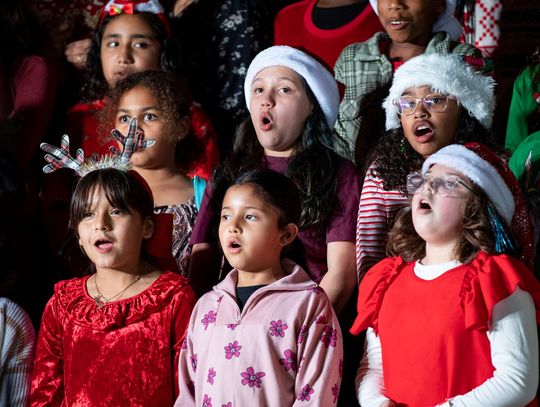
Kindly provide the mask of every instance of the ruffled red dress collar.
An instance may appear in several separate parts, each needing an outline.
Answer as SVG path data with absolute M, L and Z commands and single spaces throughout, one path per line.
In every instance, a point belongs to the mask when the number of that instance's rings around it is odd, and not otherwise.
M 87 281 L 91 276 L 63 281 L 55 285 L 55 295 L 59 305 L 68 317 L 76 324 L 94 329 L 103 331 L 112 330 L 135 323 L 147 318 L 149 315 L 163 310 L 163 304 L 169 303 L 180 288 L 188 284 L 187 279 L 175 273 L 166 272 L 161 275 L 144 291 L 132 297 L 109 303 L 99 309 L 94 300 L 88 293 L 86 287 Z

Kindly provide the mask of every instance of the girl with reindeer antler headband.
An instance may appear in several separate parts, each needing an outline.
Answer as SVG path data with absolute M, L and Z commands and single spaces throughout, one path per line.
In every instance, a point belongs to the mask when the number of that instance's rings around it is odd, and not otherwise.
M 89 276 L 58 282 L 43 314 L 35 358 L 31 395 L 31 406 L 70 405 L 106 405 L 171 406 L 177 394 L 174 382 L 178 354 L 195 300 L 194 295 L 186 279 L 175 272 L 176 263 L 171 257 L 171 215 L 154 215 L 152 195 L 144 180 L 132 170 L 129 161 L 132 154 L 152 145 L 154 140 L 145 140 L 137 128 L 137 121 L 132 119 L 126 138 L 116 131 L 112 134 L 123 146 L 122 151 L 96 161 L 84 159 L 83 151 L 79 149 L 73 158 L 69 152 L 69 137 L 63 136 L 61 148 L 42 143 L 42 149 L 48 153 L 45 158 L 49 163 L 43 170 L 48 173 L 63 167 L 71 168 L 81 176 L 72 198 L 70 223 L 83 252 L 92 262 L 95 272 Z

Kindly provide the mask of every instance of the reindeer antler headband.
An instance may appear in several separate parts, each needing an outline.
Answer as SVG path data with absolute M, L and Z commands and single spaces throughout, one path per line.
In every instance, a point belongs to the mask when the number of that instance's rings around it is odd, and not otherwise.
M 114 147 L 111 147 L 111 155 L 103 156 L 97 159 L 92 158 L 85 160 L 83 149 L 77 149 L 75 157 L 70 155 L 69 147 L 69 135 L 63 134 L 61 141 L 61 146 L 57 147 L 47 143 L 41 143 L 40 148 L 47 153 L 44 158 L 49 163 L 42 168 L 45 173 L 50 173 L 61 168 L 68 168 L 74 170 L 79 176 L 83 177 L 94 170 L 106 168 L 114 168 L 126 172 L 131 169 L 130 158 L 135 153 L 153 145 L 156 141 L 152 139 L 144 139 L 143 133 L 138 129 L 137 120 L 133 118 L 129 124 L 128 132 L 125 137 L 116 129 L 112 130 L 111 135 L 123 146 L 121 151 Z

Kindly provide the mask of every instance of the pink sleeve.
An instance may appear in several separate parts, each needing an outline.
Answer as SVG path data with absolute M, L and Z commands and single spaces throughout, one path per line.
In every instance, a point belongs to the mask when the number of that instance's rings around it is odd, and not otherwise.
M 60 322 L 62 317 L 59 315 L 57 302 L 54 295 L 46 305 L 43 315 L 38 338 L 32 378 L 32 385 L 30 399 L 30 407 L 47 406 L 60 406 L 64 398 L 64 360 L 62 336 L 62 328 Z
M 397 191 L 385 191 L 383 188 L 383 181 L 371 174 L 371 166 L 367 172 L 360 197 L 357 219 L 356 232 L 356 262 L 359 281 L 371 267 L 386 256 L 386 246 L 387 234 L 396 212 L 407 204 L 408 198 L 402 195 Z
M 298 371 L 295 382 L 295 401 L 294 406 L 331 406 L 336 405 L 341 382 L 343 358 L 342 335 L 338 320 L 326 295 L 321 289 L 317 288 L 314 292 L 307 309 L 307 314 L 298 339 L 298 353 L 297 358 L 299 362 Z
M 180 347 L 178 366 L 178 376 L 179 394 L 174 405 L 176 407 L 195 406 L 195 376 L 196 364 L 193 363 L 194 354 L 193 353 L 193 345 L 194 321 L 198 321 L 198 308 L 196 305 L 192 313 L 187 331 Z

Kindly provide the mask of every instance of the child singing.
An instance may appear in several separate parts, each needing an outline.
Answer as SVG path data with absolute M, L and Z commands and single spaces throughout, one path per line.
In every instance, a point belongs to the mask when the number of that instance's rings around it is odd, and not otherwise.
M 175 362 L 195 299 L 186 278 L 158 266 L 170 257 L 170 216 L 158 218 L 153 212 L 153 199 L 148 187 L 137 173 L 129 172 L 129 148 L 135 150 L 150 142 L 134 139 L 137 124 L 134 120 L 124 143 L 123 160 L 112 158 L 93 163 L 82 162 L 79 153 L 76 159 L 69 156 L 69 139 L 64 138 L 61 150 L 46 144 L 43 148 L 51 154 L 47 156 L 50 164 L 44 168 L 47 173 L 64 165 L 74 169 L 82 176 L 76 187 L 72 200 L 70 222 L 82 250 L 93 264 L 95 272 L 90 275 L 57 283 L 54 292 L 44 311 L 37 346 L 31 393 L 31 406 L 87 405 L 142 406 L 171 406 L 175 396 Z M 161 252 L 166 254 L 163 258 L 158 258 Z M 153 238 L 166 240 L 152 242 Z
M 398 220 L 390 236 L 389 250 L 397 256 L 382 261 L 369 270 L 361 284 L 358 303 L 358 316 L 351 330 L 355 335 L 367 328 L 366 347 L 357 378 L 359 400 L 362 405 L 393 406 L 399 405 L 422 406 L 525 406 L 534 399 L 538 382 L 538 342 L 536 324 L 540 302 L 540 287 L 530 271 L 519 261 L 505 253 L 516 254 L 519 250 L 509 232 L 517 204 L 512 192 L 517 182 L 501 159 L 482 145 L 472 143 L 464 145 L 449 145 L 426 159 L 420 172 L 408 175 L 407 186 L 412 198 L 410 210 Z
M 185 343 L 182 347 L 179 372 L 180 396 L 174 406 L 288 406 L 297 405 L 330 406 L 336 404 L 341 380 L 342 339 L 338 321 L 327 296 L 308 276 L 302 268 L 284 257 L 284 250 L 296 239 L 301 209 L 298 190 L 292 181 L 279 173 L 265 169 L 250 171 L 237 178 L 225 193 L 220 210 L 219 239 L 226 258 L 234 268 L 221 283 L 199 300 L 191 317 Z M 214 199 L 221 201 L 216 194 Z

